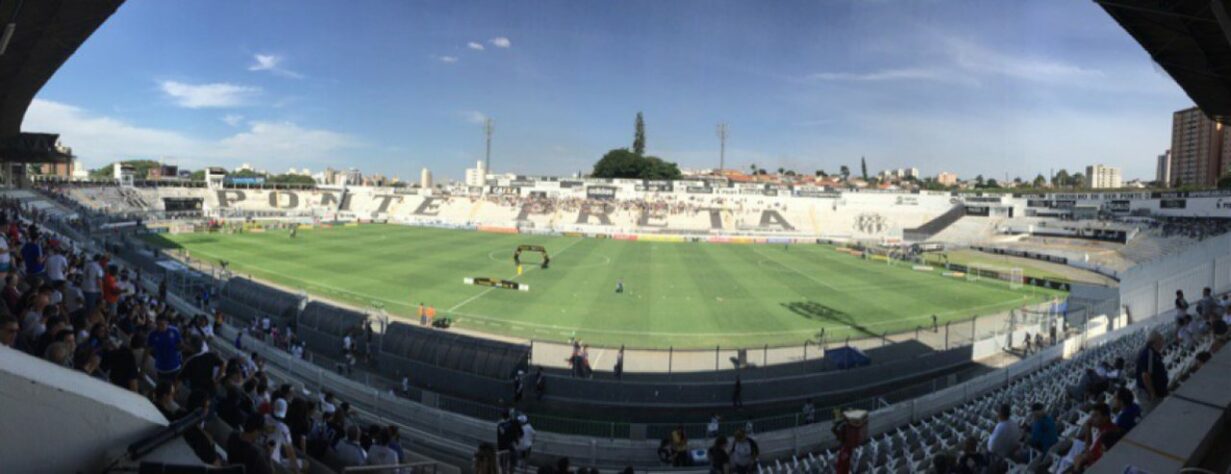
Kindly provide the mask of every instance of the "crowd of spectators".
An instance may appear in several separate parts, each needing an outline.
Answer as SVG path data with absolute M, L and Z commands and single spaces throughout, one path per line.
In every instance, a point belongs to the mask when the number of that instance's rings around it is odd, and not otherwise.
M 52 217 L 13 200 L 0 198 L 0 271 L 6 276 L 0 295 L 0 344 L 105 381 L 147 397 L 170 422 L 203 411 L 217 415 L 201 425 L 188 428 L 183 437 L 202 462 L 214 466 L 243 465 L 249 473 L 272 472 L 275 465 L 292 472 L 306 472 L 308 457 L 334 467 L 402 464 L 406 458 L 396 426 L 363 425 L 345 402 L 338 402 L 331 394 L 313 398 L 287 384 L 276 385 L 264 369 L 264 362 L 256 353 L 226 358 L 212 348 L 222 318 L 204 314 L 184 314 L 168 303 L 165 288 L 147 290 L 138 271 L 129 272 L 105 253 L 92 253 L 41 225 Z
M 1150 224 L 1150 228 L 1159 230 L 1164 237 L 1185 237 L 1198 240 L 1202 240 L 1231 232 L 1231 219 L 1225 218 L 1159 218 Z

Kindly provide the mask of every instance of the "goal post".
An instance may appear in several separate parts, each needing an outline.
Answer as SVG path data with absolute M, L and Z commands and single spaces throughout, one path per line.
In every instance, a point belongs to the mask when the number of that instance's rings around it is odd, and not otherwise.
M 977 265 L 972 264 L 967 267 L 966 277 L 967 281 L 974 282 L 978 282 L 981 278 L 981 267 Z
M 1023 269 L 1019 267 L 1015 267 L 1010 269 L 1009 280 L 1009 284 L 1010 288 L 1016 290 L 1021 289 L 1024 283 L 1024 278 Z

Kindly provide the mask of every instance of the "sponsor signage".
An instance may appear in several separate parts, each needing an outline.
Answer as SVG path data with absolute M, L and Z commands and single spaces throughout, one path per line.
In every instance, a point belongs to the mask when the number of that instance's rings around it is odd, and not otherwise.
M 706 186 L 686 186 L 686 193 L 699 194 L 713 194 L 714 192 L 713 188 Z
M 793 194 L 798 197 L 820 198 L 831 199 L 836 199 L 840 197 L 840 193 L 822 190 L 813 188 L 814 189 L 796 189 Z
M 559 187 L 564 188 L 572 188 L 581 187 L 585 184 L 581 181 L 569 180 L 560 180 L 559 183 Z
M 615 198 L 617 188 L 610 186 L 586 186 L 586 193 L 587 199 L 612 200 Z
M 913 196 L 898 196 L 895 201 L 895 205 L 904 205 L 915 206 L 919 204 L 917 197 Z
M 766 189 L 762 191 L 765 196 L 778 196 L 779 190 L 775 189 Z
M 972 196 L 965 198 L 966 202 L 992 203 L 1000 203 L 1002 198 L 998 197 L 990 197 Z
M 1215 207 L 1217 209 L 1231 209 L 1231 199 L 1220 199 L 1216 202 Z
M 1166 192 L 1157 192 L 1151 193 L 1151 198 L 1159 199 L 1178 198 L 1220 197 L 1231 197 L 1231 190 L 1208 190 L 1206 191 L 1188 191 Z
M 965 206 L 965 211 L 967 215 L 976 216 L 990 216 L 990 207 L 986 206 L 970 206 Z
M 1163 209 L 1186 209 L 1186 199 L 1176 199 L 1160 199 L 1159 206 Z
M 1130 201 L 1126 200 L 1113 200 L 1108 202 L 1106 206 L 1108 210 L 1112 212 L 1124 213 L 1130 211 Z
M 227 176 L 226 180 L 229 184 L 236 185 L 262 185 L 266 182 L 264 177 L 231 177 Z
M 536 182 L 530 179 L 517 179 L 509 181 L 509 186 L 522 187 L 533 187 Z
M 674 188 L 672 183 L 669 181 L 646 181 L 635 186 L 636 191 L 643 192 L 672 192 Z
M 1052 202 L 1052 207 L 1060 209 L 1070 209 L 1076 206 L 1076 200 L 1056 200 Z
M 1034 199 L 1027 199 L 1027 207 L 1047 208 L 1051 207 L 1051 202 L 1046 200 Z

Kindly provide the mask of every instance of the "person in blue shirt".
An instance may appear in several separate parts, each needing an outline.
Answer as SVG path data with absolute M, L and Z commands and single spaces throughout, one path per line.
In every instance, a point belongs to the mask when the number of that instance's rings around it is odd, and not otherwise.
M 26 270 L 27 278 L 36 276 L 41 277 L 45 270 L 45 261 L 46 257 L 41 246 L 38 242 L 38 233 L 37 228 L 31 226 L 28 232 L 28 238 L 21 248 L 21 254 Z
M 1162 351 L 1165 346 L 1165 341 L 1161 333 L 1153 329 L 1148 336 L 1146 346 L 1139 353 L 1137 358 L 1134 377 L 1138 394 L 1137 400 L 1141 407 L 1143 413 L 1148 413 L 1167 396 L 1169 380 L 1167 371 L 1162 356 Z
M 1030 429 L 1029 445 L 1045 454 L 1058 440 L 1058 433 L 1054 419 L 1046 413 L 1044 405 L 1036 403 L 1032 405 L 1033 420 Z
M 160 316 L 157 321 L 157 329 L 148 335 L 148 344 L 155 360 L 155 366 L 160 379 L 173 379 L 181 369 L 181 354 L 180 350 L 181 340 L 180 332 L 176 327 L 171 326 L 167 316 Z
M 1128 432 L 1137 424 L 1141 416 L 1141 407 L 1135 401 L 1134 393 L 1125 386 L 1117 390 L 1116 395 L 1112 402 L 1112 408 L 1115 414 L 1112 421 L 1120 428 L 1121 432 Z

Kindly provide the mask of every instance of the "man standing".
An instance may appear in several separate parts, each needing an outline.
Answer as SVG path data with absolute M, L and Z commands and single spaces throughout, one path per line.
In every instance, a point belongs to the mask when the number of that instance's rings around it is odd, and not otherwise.
M 535 392 L 537 400 L 541 400 L 545 393 L 546 385 L 546 379 L 541 366 L 537 368 L 535 383 Z
M 513 378 L 513 384 L 514 392 L 513 399 L 514 403 L 518 403 L 522 400 L 524 393 L 524 384 L 522 378 L 525 372 L 518 370 Z
M 1143 414 L 1149 414 L 1167 394 L 1169 379 L 1161 353 L 1164 346 L 1163 335 L 1156 330 L 1152 330 L 1149 334 L 1146 346 L 1139 353 L 1136 361 L 1135 376 L 1136 387 L 1138 392 L 1137 397 L 1142 407 Z
M 27 280 L 31 282 L 32 286 L 40 286 L 43 277 L 45 272 L 45 261 L 46 257 L 41 246 L 38 241 L 38 230 L 33 224 L 29 228 L 26 241 L 21 248 L 21 256 L 25 266 Z
M 418 314 L 422 326 L 426 326 L 427 324 L 425 305 L 421 302 L 418 307 Z
M 522 435 L 522 431 L 520 425 L 512 418 L 511 409 L 505 409 L 502 413 L 502 418 L 497 427 L 497 450 L 502 451 L 513 452 L 519 443 Z M 502 472 L 511 472 L 513 467 L 512 456 L 501 459 L 501 466 Z
M 168 316 L 162 315 L 157 318 L 157 329 L 148 335 L 148 344 L 152 351 L 159 380 L 174 380 L 181 370 L 181 357 L 180 350 L 181 336 L 177 328 L 169 325 Z
M 50 256 L 47 258 L 45 267 L 48 278 L 53 285 L 66 280 L 66 271 L 68 266 L 68 262 L 62 251 L 53 249 Z
M 622 375 L 624 366 L 624 353 L 625 349 L 623 345 L 622 345 L 617 354 L 615 365 L 613 369 L 614 375 L 617 380 L 622 379 Z

